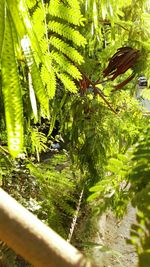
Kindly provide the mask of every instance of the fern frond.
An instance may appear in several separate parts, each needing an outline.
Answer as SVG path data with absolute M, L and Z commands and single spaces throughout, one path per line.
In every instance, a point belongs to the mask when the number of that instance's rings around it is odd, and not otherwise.
M 44 200 L 43 203 L 44 205 L 48 205 L 49 209 L 51 212 L 55 212 L 55 208 L 57 210 L 61 209 L 61 214 L 66 214 L 71 215 L 74 213 L 74 209 L 72 208 L 70 204 L 71 202 L 75 202 L 74 198 L 72 194 L 75 188 L 75 184 L 72 179 L 70 169 L 71 168 L 65 167 L 66 162 L 64 158 L 64 155 L 60 155 L 59 154 L 58 159 L 56 155 L 53 159 L 52 158 L 50 163 L 48 164 L 40 163 L 40 167 L 34 164 L 29 164 L 28 166 L 32 175 L 36 177 L 37 181 L 40 185 L 42 198 Z M 62 167 L 64 163 L 64 167 L 61 172 L 57 169 L 58 165 L 62 165 Z M 70 194 L 67 193 L 70 192 Z
M 1 58 L 1 54 L 3 42 L 4 36 L 5 22 L 5 2 L 6 1 L 2 0 L 0 6 L 0 60 Z
M 26 3 L 29 9 L 32 9 L 37 3 L 37 1 L 35 0 L 26 0 Z
M 48 95 L 51 100 L 54 97 L 56 88 L 56 81 L 55 74 L 52 67 L 51 62 L 51 60 L 49 54 L 48 40 L 47 36 L 47 32 L 46 17 L 45 10 L 42 5 L 42 3 L 39 3 L 38 6 L 34 12 L 32 16 L 33 25 L 34 31 L 35 32 L 39 42 L 40 48 L 42 52 L 43 56 L 42 61 L 41 75 L 42 81 L 46 89 Z
M 47 140 L 47 139 L 44 133 L 40 132 L 39 132 L 37 128 L 33 129 L 32 129 L 31 133 L 32 149 L 32 153 L 36 153 L 36 156 L 39 163 L 40 161 L 40 154 L 43 150 L 45 152 L 47 149 L 48 148 L 46 144 Z
M 75 1 L 70 0 L 66 0 L 66 1 L 70 7 L 72 7 L 74 9 L 80 10 L 80 7 L 79 0 L 73 0 Z
M 21 151 L 23 142 L 23 115 L 22 98 L 19 80 L 18 69 L 17 62 L 16 62 L 14 46 L 14 42 L 13 38 L 15 30 L 10 14 L 7 12 L 5 19 L 5 33 L 2 54 L 2 87 L 3 85 L 2 91 L 4 96 L 5 110 L 6 122 L 8 138 L 8 145 L 10 153 L 15 157 Z
M 73 78 L 78 80 L 82 78 L 82 76 L 80 72 L 77 67 L 70 63 L 63 54 L 59 54 L 58 52 L 53 52 L 52 50 L 51 55 L 51 56 L 55 62 L 59 65 L 61 70 L 66 72 L 72 76 Z
M 51 70 L 50 68 L 48 73 L 47 70 L 44 64 L 42 67 L 41 68 L 41 76 L 44 86 L 46 87 L 49 98 L 52 99 L 54 97 L 56 89 L 56 78 L 55 73 L 52 67 L 51 60 L 48 55 L 47 60 L 48 64 L 51 66 Z
M 59 22 L 54 21 L 50 21 L 48 25 L 49 29 L 54 32 L 68 39 L 69 40 L 73 41 L 73 43 L 79 46 L 83 46 L 84 47 L 86 43 L 86 39 L 81 35 L 79 31 L 72 28 L 72 27 L 65 24 L 63 24 Z
M 49 52 L 48 44 L 47 31 L 47 25 L 45 25 L 45 11 L 42 7 L 42 5 L 43 4 L 39 3 L 39 7 L 36 8 L 32 16 L 33 28 L 34 26 L 34 32 L 35 32 L 39 42 L 42 52 L 44 55 L 48 52 Z
M 83 58 L 76 49 L 70 46 L 66 43 L 58 38 L 53 36 L 54 37 L 50 37 L 49 43 L 52 45 L 58 50 L 63 53 L 68 57 L 74 62 L 78 63 L 79 64 L 83 63 Z
M 49 12 L 52 16 L 60 18 L 64 20 L 68 21 L 68 22 L 78 26 L 83 25 L 84 19 L 79 9 L 75 9 L 70 7 L 65 6 L 63 3 L 58 0 L 51 0 L 50 3 L 49 8 Z
M 31 136 L 33 147 L 37 147 L 40 154 L 41 152 L 42 151 L 46 151 L 47 149 L 47 144 L 46 146 L 47 139 L 44 133 L 40 132 L 39 132 L 37 128 L 36 128 L 32 130 L 31 135 Z
M 77 88 L 75 84 L 70 78 L 67 74 L 61 73 L 62 74 L 57 73 L 57 76 L 61 81 L 64 85 L 66 89 L 73 93 L 76 93 L 78 89 Z

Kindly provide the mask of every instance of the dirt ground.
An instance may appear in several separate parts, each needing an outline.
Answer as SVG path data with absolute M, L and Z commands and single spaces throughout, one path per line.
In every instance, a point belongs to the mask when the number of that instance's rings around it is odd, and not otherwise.
M 113 212 L 109 212 L 107 213 L 102 215 L 98 221 L 98 231 L 97 236 L 95 242 L 98 243 L 102 244 L 102 247 L 95 247 L 93 250 L 93 258 L 96 264 L 96 266 L 101 267 L 137 267 L 137 256 L 135 252 L 134 247 L 126 243 L 126 240 L 129 236 L 130 228 L 131 224 L 135 222 L 135 210 L 133 207 L 129 206 L 126 214 L 123 219 L 124 220 L 118 221 L 112 213 Z

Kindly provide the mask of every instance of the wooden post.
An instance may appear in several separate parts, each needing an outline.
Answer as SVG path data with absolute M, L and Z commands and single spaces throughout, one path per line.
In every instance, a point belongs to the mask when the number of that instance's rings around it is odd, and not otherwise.
M 93 265 L 87 260 L 84 257 L 79 251 L 67 242 L 51 229 L 44 224 L 31 213 L 10 196 L 4 191 L 0 188 L 0 239 L 7 243 L 7 245 L 13 249 L 16 253 L 20 255 L 34 266 L 41 267 L 92 267 Z

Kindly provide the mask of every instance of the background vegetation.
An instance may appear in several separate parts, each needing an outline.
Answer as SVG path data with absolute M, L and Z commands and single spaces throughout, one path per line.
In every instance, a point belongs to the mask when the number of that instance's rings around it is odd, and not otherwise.
M 108 209 L 112 209 L 120 218 L 125 213 L 127 205 L 131 202 L 137 209 L 137 224 L 132 226 L 130 242 L 135 245 L 139 258 L 139 266 L 144 267 L 150 266 L 150 220 L 149 147 L 150 138 L 149 129 L 149 115 L 136 97 L 138 86 L 138 79 L 143 72 L 147 80 L 147 88 L 143 97 L 150 99 L 148 87 L 150 74 L 149 66 L 150 62 L 150 10 L 149 1 L 144 0 L 140 1 L 129 0 L 125 2 L 121 0 L 117 1 L 111 0 L 107 1 L 89 0 L 63 0 L 37 0 L 33 1 L 1 0 L 0 9 L 0 125 L 0 178 L 1 186 L 21 203 L 70 242 L 74 234 L 73 245 L 82 246 L 75 243 L 78 239 L 75 228 L 77 219 L 84 222 L 88 213 L 92 224 L 93 212 L 99 214 Z M 2 263 L 9 264 L 6 260 L 6 251 L 2 249 Z M 15 266 L 20 266 L 16 261 L 16 255 L 13 261 Z

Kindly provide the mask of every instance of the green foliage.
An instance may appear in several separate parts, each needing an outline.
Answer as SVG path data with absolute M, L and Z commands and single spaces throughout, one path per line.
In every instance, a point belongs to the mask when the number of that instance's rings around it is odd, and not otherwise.
M 148 267 L 150 262 L 150 249 L 149 251 L 150 245 L 150 188 L 149 175 L 150 171 L 149 156 L 150 150 L 149 146 L 150 138 L 149 125 L 141 137 L 136 147 L 133 157 L 132 162 L 133 166 L 130 172 L 131 189 L 134 193 L 134 197 L 132 201 L 133 205 L 138 208 L 139 212 L 137 214 L 137 224 L 132 225 L 131 230 L 131 243 L 135 245 L 139 256 L 139 266 L 143 267 Z
M 51 54 L 52 59 L 55 61 L 55 64 L 58 64 L 60 69 L 62 69 L 62 71 L 66 71 L 69 74 L 74 78 L 76 79 L 80 79 L 81 78 L 81 74 L 77 68 L 67 60 L 65 56 L 62 54 L 60 54 L 57 52 L 52 51 Z
M 75 1 L 76 3 L 76 8 L 71 1 L 64 1 L 64 3 L 59 0 L 52 0 L 51 2 L 50 0 L 49 10 L 50 14 L 55 17 L 62 18 L 60 19 L 66 20 L 70 23 L 78 26 L 83 25 L 84 18 L 80 11 L 79 5 L 79 1 Z M 68 5 L 67 6 L 65 2 L 67 2 Z
M 7 9 L 7 14 L 5 22 L 5 34 L 3 42 L 3 47 L 1 60 L 2 62 L 2 87 L 3 87 L 2 91 L 4 96 L 5 110 L 6 121 L 8 138 L 8 145 L 9 149 L 14 157 L 17 156 L 18 152 L 22 149 L 23 135 L 23 128 L 22 121 L 23 123 L 22 100 L 21 89 L 20 87 L 18 73 L 18 68 L 15 56 L 15 46 L 17 45 L 16 41 L 16 33 L 14 25 L 11 16 Z
M 78 46 L 82 46 L 84 47 L 86 43 L 86 41 L 84 37 L 76 30 L 75 30 L 70 26 L 61 24 L 60 22 L 52 21 L 50 21 L 48 25 L 50 30 L 53 32 L 54 32 L 63 37 L 68 39 L 69 40 L 70 40 Z
M 139 211 L 141 212 L 138 212 L 136 217 L 137 223 L 137 224 L 132 225 L 131 230 L 131 238 L 130 243 L 134 245 L 135 246 L 138 253 L 139 261 L 139 266 L 142 267 L 148 267 L 150 264 L 150 250 L 149 252 L 150 244 L 150 218 L 147 218 L 147 216 L 145 216 L 145 212 Z M 143 203 L 147 205 L 148 202 L 147 201 Z M 149 208 L 146 213 L 147 215 L 149 212 Z M 142 200 L 143 198 L 143 192 L 142 194 Z M 150 187 L 149 188 L 150 190 Z M 150 202 L 150 199 L 149 200 Z
M 36 215 L 43 221 L 65 238 L 67 239 L 69 232 L 70 225 L 75 212 L 76 207 L 80 193 L 79 183 L 80 179 L 79 172 L 73 168 L 69 159 L 67 155 L 63 153 L 57 155 L 51 154 L 48 159 L 40 163 L 34 163 L 28 159 L 20 159 L 12 160 L 10 156 L 6 154 L 3 150 L 0 150 L 0 162 L 1 166 L 0 175 L 0 184 L 4 190 L 5 190 L 25 207 Z
M 75 96 L 68 96 L 65 101 L 63 107 L 63 113 L 60 117 L 61 123 L 61 132 L 64 140 L 67 140 L 67 150 L 68 148 L 73 161 L 80 169 L 84 178 L 86 179 L 88 188 L 104 177 L 105 169 L 108 158 L 119 153 L 122 154 L 134 143 L 139 135 L 141 127 L 141 119 L 145 124 L 138 102 L 133 98 L 131 98 L 128 92 L 123 92 L 119 94 L 119 101 L 117 97 L 114 101 L 115 108 L 119 110 L 119 114 L 113 114 L 103 102 L 99 96 L 94 96 L 93 92 L 88 92 L 83 96 L 79 95 Z M 121 181 L 117 184 L 116 180 L 116 188 Z M 114 175 L 113 181 L 115 181 L 115 177 Z M 105 181 L 105 186 L 108 183 Z M 107 179 L 111 179 L 108 176 Z
M 101 214 L 108 209 L 112 209 L 118 217 L 122 217 L 124 214 L 126 209 L 129 202 L 132 197 L 132 194 L 130 194 L 129 189 L 130 186 L 129 181 L 126 177 L 130 167 L 129 160 L 131 158 L 132 154 L 129 150 L 125 155 L 121 154 L 118 154 L 116 158 L 111 158 L 109 159 L 105 170 L 105 174 L 102 180 L 101 180 L 94 186 L 90 188 L 91 195 L 88 197 L 88 201 L 93 203 L 95 207 L 94 209 L 97 214 Z
M 106 159 L 106 150 L 109 146 L 109 137 L 107 129 L 105 124 L 105 120 L 109 113 L 106 107 L 100 102 L 98 97 L 94 97 L 93 93 L 87 93 L 85 96 L 81 97 L 81 95 L 72 96 L 71 98 L 69 95 L 64 104 L 63 109 L 64 110 L 62 119 L 61 124 L 62 125 L 61 130 L 64 140 L 67 140 L 67 148 L 69 150 L 72 160 L 80 169 L 84 178 L 85 176 L 87 180 L 87 185 L 92 184 L 96 181 L 101 177 L 102 173 L 103 166 Z
M 5 20 L 4 18 L 5 14 L 5 0 L 3 0 L 1 1 L 0 10 L 0 26 L 1 24 L 0 33 L 0 57 L 1 59 L 1 54 L 3 41 L 4 35 L 4 30 L 5 24 L 4 26 Z
M 89 71 L 90 76 L 95 80 L 102 80 L 102 72 L 106 66 L 108 60 L 116 51 L 118 47 L 128 46 L 139 49 L 141 53 L 141 55 L 138 66 L 134 69 L 135 73 L 140 74 L 140 72 L 144 72 L 149 79 L 149 69 L 147 63 L 149 62 L 150 50 L 149 34 L 148 17 L 149 17 L 148 10 L 145 6 L 149 4 L 147 0 L 141 1 L 130 1 L 130 0 L 125 3 L 121 0 L 117 1 L 117 7 L 115 1 L 103 1 L 93 0 L 91 1 L 86 1 L 86 6 L 84 1 L 82 7 L 84 15 L 86 19 L 85 27 L 82 29 L 85 35 L 87 36 L 88 44 L 86 48 L 84 69 L 88 65 Z M 92 63 L 96 64 L 93 73 L 93 64 L 88 64 L 89 60 L 90 56 Z
M 36 156 L 39 163 L 40 160 L 40 153 L 44 151 L 45 152 L 46 152 L 48 148 L 46 144 L 47 140 L 47 139 L 44 133 L 40 132 L 39 132 L 37 128 L 33 128 L 35 129 L 32 129 L 31 134 L 31 144 L 32 148 L 31 149 L 31 153 L 34 154 L 36 153 Z
M 48 29 L 50 37 L 49 39 L 51 55 L 53 63 L 54 69 L 58 78 L 59 78 L 64 85 L 66 89 L 72 92 L 77 92 L 77 88 L 75 84 L 72 80 L 72 78 L 78 80 L 82 77 L 76 65 L 80 65 L 84 60 L 77 48 L 77 46 L 84 47 L 86 43 L 86 39 L 82 36 L 77 27 L 78 26 L 83 25 L 83 17 L 80 10 L 78 1 L 76 1 L 76 7 L 71 4 L 70 1 L 63 2 L 59 1 L 50 1 L 49 8 L 49 13 L 50 15 L 48 25 Z
M 0 8 L 1 19 L 0 38 L 0 55 L 2 82 L 2 91 L 4 98 L 5 113 L 8 138 L 8 146 L 11 154 L 15 157 L 23 148 L 23 113 L 28 116 L 25 118 L 31 120 L 32 112 L 36 120 L 41 116 L 50 118 L 49 109 L 49 99 L 54 98 L 56 87 L 56 75 L 62 82 L 67 90 L 73 92 L 77 92 L 77 87 L 75 81 L 81 79 L 81 75 L 75 64 L 82 64 L 83 58 L 79 52 L 79 47 L 85 46 L 86 42 L 84 38 L 77 27 L 83 25 L 83 17 L 81 13 L 78 0 L 75 9 L 70 2 L 50 1 L 46 4 L 42 1 L 28 1 L 8 0 L 2 2 Z M 26 97 L 31 102 L 30 109 L 30 115 L 26 103 L 21 100 Z M 63 7 L 65 19 L 60 17 L 60 8 Z M 71 24 L 77 25 L 75 30 Z M 36 111 L 40 108 L 39 112 Z
M 138 208 L 137 223 L 133 227 L 131 242 L 135 244 L 139 255 L 140 266 L 146 266 L 149 260 L 149 149 L 150 141 L 148 128 L 141 136 L 142 129 L 150 122 L 147 118 L 143 116 L 143 111 L 138 101 L 133 98 L 137 88 L 137 75 L 144 72 L 149 81 L 150 43 L 150 33 L 149 12 L 148 1 L 122 0 L 117 1 L 112 0 L 106 1 L 91 0 L 87 1 L 72 0 L 28 1 L 10 0 L 1 0 L 0 11 L 0 86 L 0 93 L 4 102 L 0 104 L 0 139 L 2 145 L 6 142 L 5 129 L 5 120 L 7 129 L 9 150 L 14 157 L 23 149 L 23 126 L 26 134 L 24 144 L 28 146 L 26 150 L 32 155 L 36 153 L 37 160 L 40 161 L 40 152 L 46 153 L 48 141 L 43 131 L 44 126 L 35 127 L 34 122 L 40 122 L 40 117 L 48 118 L 49 136 L 52 132 L 57 119 L 60 124 L 60 131 L 64 141 L 63 145 L 68 151 L 71 162 L 66 166 L 68 159 L 63 154 L 50 159 L 48 163 L 29 164 L 29 169 L 33 176 L 17 168 L 15 161 L 11 161 L 4 151 L 0 152 L 1 174 L 3 187 L 27 207 L 38 215 L 40 219 L 53 226 L 56 231 L 66 237 L 70 222 L 80 193 L 84 186 L 83 204 L 87 196 L 98 213 L 109 208 L 113 209 L 118 216 L 122 216 L 129 201 Z M 115 85 L 131 74 L 131 70 L 118 77 L 115 82 L 103 78 L 103 71 L 108 64 L 109 58 L 121 47 L 129 46 L 140 51 L 140 58 L 134 69 L 135 79 L 124 87 L 122 91 L 111 92 Z M 78 90 L 84 75 L 91 79 L 91 86 L 84 92 Z M 100 94 L 95 95 L 94 86 L 95 81 Z M 149 98 L 148 92 L 144 91 L 143 96 Z M 78 175 L 72 168 L 72 163 L 78 171 Z M 14 172 L 9 174 L 9 168 Z
M 32 176 L 34 176 L 38 185 L 39 185 L 40 189 L 38 197 L 40 207 L 37 213 L 38 217 L 43 220 L 55 230 L 60 234 L 66 238 L 67 238 L 67 229 L 69 232 L 70 221 L 74 213 L 74 209 L 76 201 L 76 197 L 80 194 L 75 195 L 76 181 L 77 177 L 74 177 L 70 168 L 70 164 L 66 156 L 61 154 L 51 158 L 48 162 L 44 162 L 39 164 L 29 164 L 28 167 Z
M 13 164 L 11 160 L 5 152 L 4 149 L 3 150 L 0 146 L 0 167 L 1 165 L 0 174 L 0 186 L 1 186 L 3 181 L 2 178 L 3 180 L 3 175 L 8 175 L 9 177 L 10 172 L 13 168 Z
M 40 75 L 39 74 L 38 66 L 37 65 L 33 56 L 33 54 L 29 45 L 28 44 L 24 45 L 24 42 L 29 42 L 29 41 L 26 37 L 24 38 L 26 39 L 22 40 L 22 44 L 23 50 L 27 64 L 28 68 L 29 68 L 29 72 L 31 76 L 31 84 L 33 85 L 34 91 L 38 99 L 40 104 L 41 104 L 41 109 L 46 113 L 44 114 L 48 114 L 48 94 L 45 89 Z M 32 97 L 31 99 L 31 104 L 32 102 Z
M 139 258 L 139 266 L 149 266 L 149 261 L 150 255 L 149 250 L 150 230 L 149 232 L 150 227 L 149 223 L 150 219 L 150 211 L 149 213 L 150 205 L 150 187 L 149 178 L 150 166 L 149 162 L 150 146 L 149 141 L 150 143 L 149 125 L 146 130 L 143 130 L 139 138 L 137 143 L 124 154 L 120 154 L 115 157 L 110 159 L 106 168 L 106 172 L 105 177 L 94 186 L 90 190 L 92 193 L 88 200 L 93 201 L 93 205 L 95 202 L 96 210 L 97 212 L 101 212 L 107 208 L 113 209 L 118 216 L 122 215 L 130 200 L 132 205 L 137 208 L 137 223 L 133 224 L 131 228 L 131 238 L 129 242 L 133 244 L 136 248 Z

